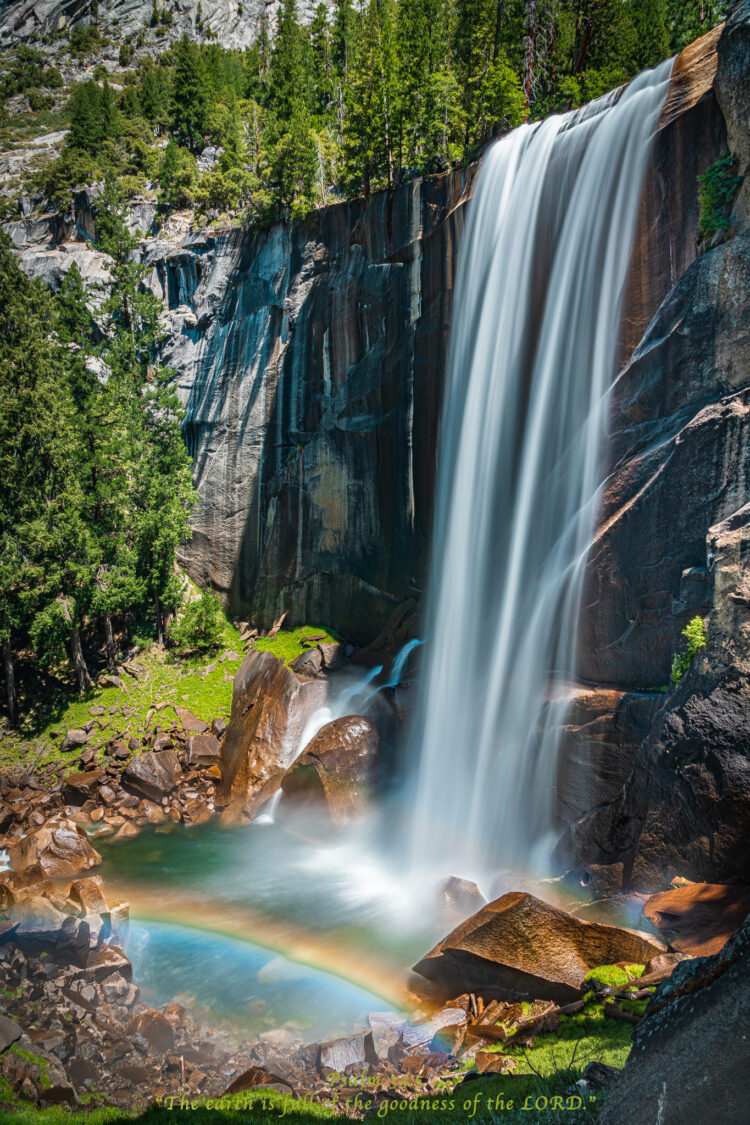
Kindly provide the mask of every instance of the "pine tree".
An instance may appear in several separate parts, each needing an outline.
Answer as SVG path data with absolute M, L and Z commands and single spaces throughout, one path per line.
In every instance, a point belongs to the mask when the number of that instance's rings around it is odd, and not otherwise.
M 396 35 L 396 14 L 394 0 L 371 0 L 362 15 L 362 23 L 350 72 L 350 80 L 346 91 L 343 145 L 345 183 L 350 190 L 368 195 L 375 187 L 394 184 L 394 155 L 396 140 L 398 96 L 397 89 L 395 41 Z
M 178 142 L 196 153 L 202 146 L 207 130 L 209 103 L 207 77 L 200 48 L 183 35 L 176 48 L 172 95 L 172 127 Z

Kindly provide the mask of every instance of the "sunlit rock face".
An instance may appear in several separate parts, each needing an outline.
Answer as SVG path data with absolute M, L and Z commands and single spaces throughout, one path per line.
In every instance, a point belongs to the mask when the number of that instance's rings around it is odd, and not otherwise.
M 225 47 L 243 48 L 251 45 L 257 34 L 261 14 L 264 10 L 273 22 L 280 5 L 279 0 L 212 0 L 201 5 L 201 30 L 197 27 L 199 0 L 174 0 L 168 4 L 160 3 L 158 8 L 172 12 L 173 24 L 168 30 L 168 38 L 177 38 L 184 34 L 203 39 L 209 29 L 215 39 Z M 0 44 L 5 45 L 32 40 L 49 33 L 87 25 L 91 22 L 91 0 L 17 0 L 6 5 L 0 16 Z M 108 33 L 116 33 L 118 39 L 149 27 L 152 14 L 152 0 L 99 0 L 98 24 Z M 313 0 L 298 0 L 298 14 L 304 23 L 310 20 L 317 5 Z

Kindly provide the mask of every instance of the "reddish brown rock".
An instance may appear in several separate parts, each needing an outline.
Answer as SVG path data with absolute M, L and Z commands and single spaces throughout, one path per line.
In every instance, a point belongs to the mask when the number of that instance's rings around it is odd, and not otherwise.
M 709 956 L 718 953 L 744 922 L 750 912 L 750 886 L 691 883 L 650 897 L 645 903 L 643 912 L 675 950 L 697 957 Z
M 659 952 L 658 947 L 631 931 L 583 921 L 528 894 L 511 892 L 490 903 L 457 927 L 415 966 L 415 970 L 434 984 L 445 997 L 469 991 L 486 999 L 547 999 L 563 1002 L 578 998 L 585 975 L 594 967 L 621 961 L 644 964 Z
M 209 724 L 197 717 L 184 707 L 175 706 L 175 711 L 181 723 L 184 730 L 188 732 L 204 734 L 209 731 Z
M 349 716 L 327 723 L 313 739 L 285 776 L 282 785 L 283 796 L 290 801 L 324 804 L 335 824 L 343 825 L 362 812 L 376 780 L 380 747 L 380 739 L 376 725 L 368 719 L 357 716 Z
M 97 769 L 86 772 L 67 774 L 63 790 L 63 798 L 67 804 L 76 805 L 83 805 L 87 799 L 97 794 L 100 785 L 106 777 L 105 771 L 101 769 Z
M 155 1050 L 164 1051 L 171 1050 L 174 1044 L 174 1030 L 171 1023 L 158 1011 L 153 1009 L 149 1009 L 136 1017 L 131 1023 L 128 1030 L 131 1035 L 142 1035 Z
M 217 764 L 220 756 L 221 746 L 217 737 L 212 734 L 205 733 L 201 734 L 192 734 L 188 740 L 188 761 L 191 766 Z
M 10 862 L 14 871 L 19 872 L 32 865 L 37 865 L 46 878 L 73 876 L 100 863 L 102 858 L 89 844 L 84 830 L 68 819 L 56 818 L 48 822 L 41 828 L 15 843 L 10 843 L 8 849 Z
M 136 794 L 158 802 L 173 791 L 182 772 L 177 756 L 173 750 L 164 750 L 159 752 L 145 751 L 136 758 L 132 760 L 123 774 L 123 784 Z
M 71 886 L 69 896 L 73 903 L 80 907 L 82 914 L 103 914 L 108 912 L 108 907 L 104 896 L 103 883 L 102 877 L 97 875 L 74 881 Z
M 216 804 L 225 809 L 224 816 L 230 820 L 254 816 L 263 803 L 277 791 L 288 766 L 294 759 L 306 719 L 313 710 L 325 702 L 327 689 L 324 681 L 304 683 L 282 662 L 270 653 L 250 650 L 234 680 L 230 723 L 221 745 L 221 781 L 217 789 Z

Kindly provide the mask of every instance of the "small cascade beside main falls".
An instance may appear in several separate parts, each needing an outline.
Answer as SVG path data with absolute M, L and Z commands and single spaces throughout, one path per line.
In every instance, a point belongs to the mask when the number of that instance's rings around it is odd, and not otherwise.
M 554 834 L 557 745 L 565 707 L 565 684 L 575 678 L 577 622 L 584 564 L 594 528 L 603 467 L 608 391 L 613 377 L 623 296 L 650 145 L 668 88 L 672 64 L 668 62 L 617 92 L 574 112 L 520 128 L 495 143 L 485 157 L 462 241 L 453 316 L 450 367 L 441 436 L 426 645 L 412 744 L 419 757 L 410 831 L 415 868 L 482 878 L 503 868 L 546 874 Z

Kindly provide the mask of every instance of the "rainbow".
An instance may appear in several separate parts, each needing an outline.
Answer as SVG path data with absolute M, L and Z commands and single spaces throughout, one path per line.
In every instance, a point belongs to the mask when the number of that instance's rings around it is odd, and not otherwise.
M 376 996 L 392 1009 L 407 1011 L 406 972 L 367 950 L 346 947 L 332 935 L 302 931 L 300 927 L 269 916 L 248 905 L 228 903 L 204 897 L 194 892 L 161 887 L 151 888 L 121 882 L 109 876 L 108 888 L 130 904 L 130 917 L 137 921 L 172 924 L 187 929 L 256 945 L 273 954 L 283 956 L 293 962 L 330 975 Z

